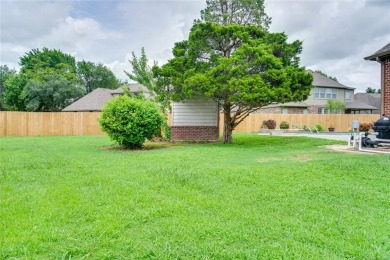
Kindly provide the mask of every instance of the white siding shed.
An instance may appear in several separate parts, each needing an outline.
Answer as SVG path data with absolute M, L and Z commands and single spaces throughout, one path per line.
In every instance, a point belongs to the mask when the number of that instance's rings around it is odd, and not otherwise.
M 219 115 L 218 103 L 212 100 L 188 100 L 186 101 L 172 104 L 172 126 L 218 126 L 218 113 Z

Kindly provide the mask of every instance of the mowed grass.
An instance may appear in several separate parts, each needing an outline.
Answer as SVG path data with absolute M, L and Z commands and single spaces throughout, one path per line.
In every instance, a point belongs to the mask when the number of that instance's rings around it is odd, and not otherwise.
M 258 136 L 254 134 L 234 135 L 234 144 L 171 144 L 149 143 L 146 150 L 126 151 L 117 148 L 105 136 L 0 138 L 0 259 L 231 259 L 278 259 L 282 258 L 311 259 L 336 259 L 345 258 L 368 259 L 390 259 L 390 156 L 343 153 L 325 149 L 322 145 L 338 143 L 334 141 L 297 137 Z

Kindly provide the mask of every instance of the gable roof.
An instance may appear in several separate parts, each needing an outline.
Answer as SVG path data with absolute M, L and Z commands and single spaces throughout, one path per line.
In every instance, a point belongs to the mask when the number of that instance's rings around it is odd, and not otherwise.
M 340 83 L 321 74 L 317 72 L 314 72 L 310 70 L 307 71 L 313 75 L 313 86 L 318 87 L 338 88 L 343 89 L 348 89 L 353 90 L 356 88 L 348 87 Z
M 106 102 L 107 102 L 114 97 L 113 96 L 111 92 L 113 90 L 102 88 L 97 88 L 71 104 L 63 109 L 62 111 L 68 112 L 71 111 L 101 111 L 102 108 Z
M 346 109 L 357 110 L 378 110 L 378 107 L 375 107 L 371 105 L 367 104 L 364 102 L 357 100 L 355 100 L 351 102 L 346 102 Z
M 267 108 L 288 107 L 302 108 L 306 108 L 310 107 L 310 105 L 304 102 L 288 102 L 284 103 L 273 103 L 269 105 L 262 107 L 263 108 Z
M 378 111 L 381 105 L 381 94 L 375 93 L 356 93 L 354 96 L 355 100 L 358 100 L 365 103 L 375 107 L 376 107 Z
M 389 43 L 377 51 L 373 54 L 364 58 L 366 60 L 377 60 L 375 59 L 383 57 L 387 56 L 390 56 L 390 43 Z
M 72 111 L 76 112 L 89 111 L 101 111 L 107 102 L 112 99 L 116 96 L 123 95 L 124 92 L 122 88 L 118 88 L 114 90 L 110 89 L 102 88 L 98 88 L 82 97 L 63 109 L 62 111 L 66 112 L 70 112 Z M 138 94 L 141 92 L 144 93 L 146 98 L 150 96 L 149 92 L 143 85 L 139 84 L 132 84 L 129 87 L 131 93 Z

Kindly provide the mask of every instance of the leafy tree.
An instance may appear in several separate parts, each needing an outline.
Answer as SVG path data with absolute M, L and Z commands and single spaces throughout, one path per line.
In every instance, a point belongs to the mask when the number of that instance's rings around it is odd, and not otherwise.
M 222 25 L 236 24 L 243 25 L 256 25 L 261 27 L 264 29 L 268 29 L 271 21 L 271 18 L 266 15 L 264 5 L 264 0 L 210 0 L 206 1 L 207 5 L 205 9 L 201 11 L 201 17 L 204 22 L 208 22 L 215 23 Z
M 41 50 L 37 49 L 33 49 L 20 58 L 21 73 L 25 73 L 31 77 L 35 77 L 36 72 L 40 69 L 45 69 L 49 68 L 59 74 L 61 74 L 67 78 L 76 78 L 76 62 L 74 57 L 59 50 L 44 48 Z
M 13 110 L 50 111 L 58 111 L 75 99 L 80 97 L 83 93 L 76 75 L 76 63 L 74 57 L 59 50 L 51 50 L 47 48 L 43 48 L 42 50 L 34 49 L 22 56 L 19 62 L 21 69 L 18 75 L 6 81 L 3 97 L 3 102 L 6 109 Z
M 147 88 L 154 99 L 154 101 L 158 103 L 163 111 L 164 113 L 169 107 L 169 101 L 167 93 L 164 89 L 157 87 L 157 80 L 155 77 L 155 70 L 158 70 L 157 62 L 154 62 L 154 66 L 151 68 L 148 64 L 148 59 L 145 52 L 143 46 L 141 50 L 141 56 L 138 58 L 133 51 L 132 54 L 132 59 L 128 61 L 132 67 L 132 73 L 125 71 L 126 75 L 132 80 L 141 84 Z
M 11 69 L 6 65 L 0 65 L 0 110 L 2 110 L 4 106 L 3 105 L 2 98 L 2 94 L 4 90 L 5 86 L 5 82 L 9 76 L 16 74 L 16 70 L 15 69 Z
M 77 62 L 77 76 L 84 86 L 86 93 L 90 93 L 92 91 L 97 88 L 104 88 L 115 89 L 120 87 L 120 83 L 111 70 L 102 64 L 96 64 L 92 62 L 87 61 L 83 61 Z
M 335 77 L 329 76 L 325 73 L 320 70 L 316 70 L 314 71 L 324 76 L 337 82 L 338 82 L 338 79 Z
M 346 107 L 345 103 L 342 101 L 334 99 L 330 99 L 326 101 L 328 102 L 327 103 L 325 107 L 329 112 L 330 113 L 341 113 L 341 110 L 344 110 Z
M 192 98 L 206 98 L 213 99 L 219 103 L 223 111 L 224 117 L 224 143 L 230 143 L 232 139 L 232 131 L 252 112 L 273 102 L 301 101 L 307 98 L 312 87 L 312 77 L 303 67 L 299 67 L 299 60 L 297 56 L 301 51 L 301 42 L 287 43 L 287 36 L 283 33 L 269 33 L 258 26 L 230 24 L 225 26 L 213 23 L 197 23 L 192 27 L 188 40 L 176 43 L 173 52 L 174 58 L 170 60 L 157 71 L 158 77 L 157 81 L 159 86 L 169 91 L 172 99 L 177 101 Z
M 29 80 L 26 85 L 25 89 L 22 96 L 23 96 L 26 103 L 26 109 L 29 111 L 59 111 L 73 102 L 77 99 L 83 96 L 85 93 L 81 86 L 76 82 L 68 80 L 61 75 L 55 74 L 49 74 L 44 81 Z
M 144 47 L 142 47 L 141 51 L 141 55 L 138 59 L 134 52 L 132 52 L 132 59 L 128 61 L 131 64 L 132 68 L 132 73 L 125 71 L 126 75 L 132 80 L 141 84 L 148 88 L 151 93 L 154 94 L 155 90 L 155 80 L 153 77 L 153 73 L 151 68 L 148 64 L 148 59 L 145 52 Z
M 102 128 L 109 136 L 113 140 L 117 142 L 121 145 L 127 148 L 133 149 L 142 147 L 146 139 L 152 140 L 151 139 L 160 132 L 163 121 L 163 118 L 157 105 L 151 101 L 131 98 L 125 95 L 113 99 L 107 103 L 102 112 L 102 116 L 99 122 Z
M 381 93 L 381 89 L 377 89 L 369 87 L 366 89 L 366 93 L 371 93 L 375 94 L 376 93 L 380 94 Z
M 27 82 L 27 77 L 23 74 L 19 73 L 17 74 L 13 74 L 8 77 L 7 78 L 4 84 L 4 89 L 2 97 L 2 101 L 4 109 L 8 110 L 21 111 L 26 111 L 25 100 L 22 94 L 25 86 Z

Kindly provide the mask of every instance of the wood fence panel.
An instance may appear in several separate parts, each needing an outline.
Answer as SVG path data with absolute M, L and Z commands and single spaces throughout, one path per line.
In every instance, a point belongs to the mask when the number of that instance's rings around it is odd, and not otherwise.
M 62 135 L 98 135 L 105 134 L 101 130 L 98 121 L 101 112 L 22 112 L 0 111 L 0 136 L 39 136 Z M 291 127 L 295 126 L 301 128 L 305 125 L 311 127 L 317 124 L 321 124 L 326 130 L 332 123 L 338 132 L 344 132 L 350 130 L 353 120 L 357 120 L 362 123 L 369 123 L 374 122 L 381 117 L 377 114 L 341 114 L 333 115 L 311 114 L 250 114 L 241 124 L 237 126 L 234 132 L 241 133 L 258 132 L 263 120 L 272 119 L 276 121 L 278 129 L 281 121 L 285 121 L 289 123 Z M 221 113 L 219 124 L 221 134 L 223 130 L 223 116 Z M 168 121 L 171 121 L 171 116 L 168 114 Z
M 326 132 L 328 127 L 332 125 L 334 126 L 337 132 L 346 132 L 350 130 L 353 120 L 357 120 L 362 123 L 371 123 L 377 121 L 381 116 L 377 114 L 305 114 L 250 114 L 241 124 L 237 126 L 234 132 L 241 133 L 258 132 L 263 120 L 267 120 L 270 119 L 275 120 L 277 124 L 276 128 L 279 128 L 280 122 L 285 121 L 289 123 L 290 127 L 303 128 L 303 126 L 312 127 L 318 124 L 322 125 Z M 220 131 L 222 134 L 223 128 L 223 116 L 221 113 L 220 118 Z
M 2 136 L 6 136 L 7 122 L 6 117 L 6 113 L 0 113 L 0 137 Z

